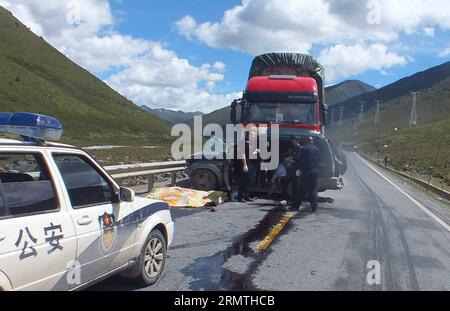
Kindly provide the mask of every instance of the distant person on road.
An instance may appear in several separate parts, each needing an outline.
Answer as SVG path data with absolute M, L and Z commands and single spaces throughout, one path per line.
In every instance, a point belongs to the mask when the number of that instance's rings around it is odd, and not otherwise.
M 317 185 L 319 168 L 320 158 L 320 153 L 318 148 L 314 144 L 314 137 L 308 137 L 302 140 L 302 146 L 300 155 L 294 158 L 295 161 L 296 183 L 297 188 L 294 188 L 294 198 L 292 208 L 297 210 L 301 207 L 304 195 L 308 198 L 311 204 L 312 212 L 316 212 L 317 208 L 317 197 L 318 193 Z
M 386 154 L 385 153 L 384 160 L 384 166 L 387 167 L 389 162 L 389 156 Z

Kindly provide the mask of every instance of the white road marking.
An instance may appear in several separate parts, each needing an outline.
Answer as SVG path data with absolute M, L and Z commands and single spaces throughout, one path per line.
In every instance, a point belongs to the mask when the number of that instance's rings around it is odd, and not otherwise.
M 404 195 L 409 199 L 421 209 L 449 232 L 450 232 L 450 226 L 440 218 L 437 216 L 427 208 L 395 184 L 381 173 L 374 167 L 359 155 L 360 154 L 355 153 L 358 158 L 363 162 L 370 168 L 379 175 L 390 184 Z

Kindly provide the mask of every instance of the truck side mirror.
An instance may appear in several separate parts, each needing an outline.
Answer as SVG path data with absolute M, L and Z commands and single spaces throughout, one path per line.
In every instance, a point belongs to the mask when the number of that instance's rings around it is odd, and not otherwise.
M 324 104 L 321 105 L 322 109 L 322 115 L 321 120 L 322 118 L 322 125 L 325 126 L 327 125 L 328 121 L 328 105 Z

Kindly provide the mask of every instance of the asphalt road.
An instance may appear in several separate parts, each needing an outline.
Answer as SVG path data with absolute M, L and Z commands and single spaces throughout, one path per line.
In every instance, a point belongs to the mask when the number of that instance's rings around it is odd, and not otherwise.
M 420 191 L 414 186 L 382 169 L 376 168 L 384 177 L 377 173 L 366 162 L 351 152 L 348 156 L 349 168 L 344 178 L 345 188 L 341 191 L 322 192 L 321 197 L 334 198 L 334 203 L 320 203 L 318 214 L 311 214 L 308 204 L 298 212 L 288 213 L 276 206 L 276 202 L 260 200 L 250 204 L 228 203 L 216 208 L 215 212 L 210 209 L 190 210 L 173 210 L 176 227 L 175 239 L 168 258 L 163 276 L 155 286 L 147 288 L 136 288 L 129 282 L 119 277 L 114 277 L 94 286 L 91 290 L 346 290 L 450 290 L 450 206 Z M 379 284 L 368 284 L 367 275 L 379 268 Z M 377 280 L 377 274 L 372 274 L 370 280 Z M 375 260 L 379 265 L 367 265 Z

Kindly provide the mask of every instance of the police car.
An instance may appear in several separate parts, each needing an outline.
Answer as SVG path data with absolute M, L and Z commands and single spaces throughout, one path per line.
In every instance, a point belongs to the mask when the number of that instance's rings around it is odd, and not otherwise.
M 160 278 L 166 259 L 166 252 L 172 241 L 174 226 L 167 203 L 135 196 L 132 190 L 120 187 L 96 161 L 84 151 L 68 145 L 46 142 L 60 139 L 63 129 L 59 121 L 51 117 L 25 113 L 0 114 L 0 132 L 13 133 L 23 137 L 23 141 L 0 138 L 0 290 L 73 290 L 83 288 L 121 271 L 124 276 L 135 278 L 142 285 L 152 285 Z

